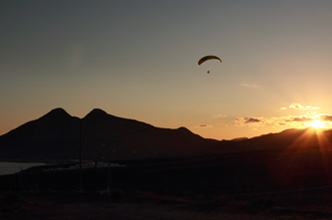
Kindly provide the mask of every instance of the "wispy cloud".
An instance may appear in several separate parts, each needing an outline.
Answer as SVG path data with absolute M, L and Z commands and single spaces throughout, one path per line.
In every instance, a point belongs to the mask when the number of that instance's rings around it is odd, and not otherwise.
M 256 123 L 263 122 L 263 121 L 257 118 L 246 118 L 245 124 L 246 122 L 246 124 L 251 123 Z
M 214 126 L 207 124 L 202 124 L 194 126 L 196 128 L 204 129 L 205 128 L 211 128 Z
M 332 115 L 326 114 L 322 114 L 318 115 L 299 115 L 295 116 L 293 115 L 274 117 L 265 118 L 261 117 L 239 117 L 235 119 L 234 123 L 236 126 L 240 126 L 242 127 L 244 126 L 256 128 L 259 127 L 264 126 L 281 127 L 279 126 L 285 127 L 285 126 L 297 128 L 301 128 L 305 127 L 310 126 L 310 122 L 314 121 L 315 120 L 319 120 L 327 123 L 331 125 L 332 127 Z
M 291 109 L 300 110 L 315 110 L 319 109 L 319 107 L 309 106 L 311 105 L 304 106 L 299 103 L 293 103 L 287 108 Z
M 268 126 L 277 127 L 281 126 L 298 127 L 308 126 L 308 123 L 313 121 L 318 118 L 317 117 L 317 116 L 313 117 L 315 116 L 310 117 L 306 115 L 290 116 L 271 117 L 269 118 L 257 117 L 240 117 L 236 118 L 234 122 L 236 126 L 240 126 L 255 127 Z M 321 115 L 319 119 L 319 120 L 326 121 L 331 121 L 332 123 L 332 116 L 328 115 Z
M 228 116 L 226 115 L 220 114 L 216 114 L 211 117 L 215 119 L 225 118 Z
M 322 114 L 318 116 L 318 119 L 322 121 L 331 122 L 332 122 L 332 115 Z
M 241 86 L 249 89 L 255 89 L 260 87 L 256 84 L 254 84 L 242 83 Z
M 310 122 L 314 120 L 315 119 L 305 116 L 299 116 L 295 117 L 285 120 L 285 122 Z
M 257 126 L 264 123 L 264 120 L 256 117 L 239 117 L 235 119 L 235 125 L 240 126 L 253 126 L 251 125 Z
M 290 106 L 280 108 L 281 111 L 291 112 L 294 114 L 289 115 L 273 116 L 269 117 L 255 116 L 245 117 L 247 116 L 238 117 L 233 121 L 233 125 L 238 126 L 245 127 L 249 127 L 253 129 L 257 129 L 260 127 L 269 127 L 276 128 L 281 127 L 286 128 L 284 127 L 293 128 L 303 128 L 311 126 L 313 121 L 318 120 L 324 122 L 326 127 L 332 127 L 332 114 L 320 113 L 319 115 L 316 110 L 320 109 L 319 107 L 310 105 L 303 105 L 299 103 L 295 102 L 288 105 Z

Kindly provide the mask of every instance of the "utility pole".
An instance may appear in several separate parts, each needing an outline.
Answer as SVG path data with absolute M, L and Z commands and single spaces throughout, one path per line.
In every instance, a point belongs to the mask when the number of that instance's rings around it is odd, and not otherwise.
M 80 119 L 80 135 L 79 150 L 79 190 L 82 191 L 82 122 L 81 120 L 83 119 Z

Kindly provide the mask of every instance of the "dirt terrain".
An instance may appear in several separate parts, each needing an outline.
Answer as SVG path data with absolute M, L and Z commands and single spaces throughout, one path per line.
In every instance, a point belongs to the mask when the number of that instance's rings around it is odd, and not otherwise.
M 307 150 L 300 152 L 278 152 L 270 151 L 215 155 L 189 158 L 160 160 L 144 160 L 122 161 L 125 166 L 117 167 L 92 168 L 80 170 L 74 169 L 59 169 L 55 166 L 37 167 L 16 174 L 0 176 L 0 215 L 1 219 L 49 220 L 54 219 L 117 219 L 121 220 L 128 219 L 138 220 L 159 219 L 179 219 L 183 220 L 208 219 L 332 219 L 332 184 L 330 172 L 332 154 L 324 154 L 323 161 L 320 152 Z
M 206 197 L 202 196 L 194 198 L 164 196 L 149 192 L 137 192 L 128 194 L 119 190 L 113 190 L 109 192 L 101 192 L 88 193 L 76 192 L 48 192 L 38 193 L 34 192 L 6 193 L 2 193 L 0 200 L 1 204 L 0 215 L 1 219 L 16 220 L 22 219 L 27 220 L 53 220 L 57 219 L 72 220 L 108 219 L 123 220 L 147 220 L 158 219 L 162 220 L 173 219 L 189 220 L 246 219 L 332 219 L 331 206 L 326 202 L 331 199 L 331 191 L 325 192 L 329 194 L 317 200 L 317 192 L 285 193 L 258 195 L 246 195 L 226 197 L 225 196 L 213 197 Z M 317 201 L 309 204 L 296 202 L 300 194 Z

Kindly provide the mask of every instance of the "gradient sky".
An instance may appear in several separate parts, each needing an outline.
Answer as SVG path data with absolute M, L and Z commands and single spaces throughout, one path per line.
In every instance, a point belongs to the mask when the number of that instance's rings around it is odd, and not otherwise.
M 328 128 L 332 119 L 332 73 L 332 27 L 332 1 L 280 0 L 223 1 L 217 0 L 139 0 L 48 0 L 1 0 L 0 5 L 0 73 L 0 135 L 5 133 L 28 121 L 38 118 L 55 108 L 61 107 L 74 116 L 83 117 L 94 108 L 100 108 L 113 115 L 139 120 L 159 127 L 175 128 L 183 126 L 206 138 L 227 139 L 246 136 L 250 137 L 272 132 L 277 132 L 290 128 L 300 128 L 308 126 L 316 118 L 322 120 Z M 198 66 L 198 59 L 208 54 L 218 55 L 223 61 L 222 65 L 214 60 Z

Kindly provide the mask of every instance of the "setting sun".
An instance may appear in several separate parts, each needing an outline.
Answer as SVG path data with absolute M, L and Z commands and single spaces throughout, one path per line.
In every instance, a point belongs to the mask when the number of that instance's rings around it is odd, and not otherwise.
M 315 128 L 325 128 L 326 126 L 325 122 L 320 120 L 316 120 L 318 119 L 314 120 L 308 124 L 310 125 L 308 126 Z

